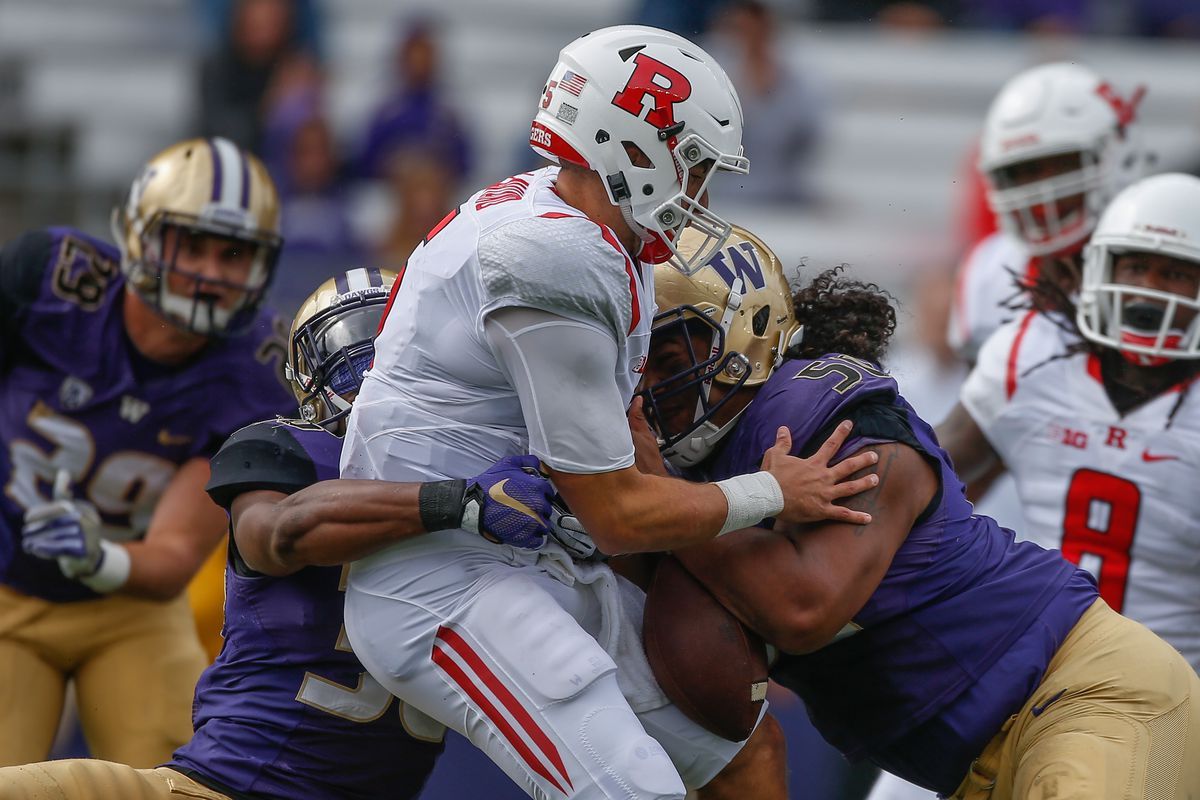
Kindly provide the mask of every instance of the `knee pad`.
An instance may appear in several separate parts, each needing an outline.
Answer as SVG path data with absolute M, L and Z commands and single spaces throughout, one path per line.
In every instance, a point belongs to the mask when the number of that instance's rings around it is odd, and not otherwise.
M 643 730 L 636 716 L 627 705 L 593 706 L 577 721 L 580 746 L 577 756 L 592 779 L 592 785 L 571 798 L 660 800 L 683 800 L 686 792 L 683 782 L 663 747 Z M 609 676 L 598 682 L 596 689 L 611 681 L 611 692 L 619 696 L 614 676 Z

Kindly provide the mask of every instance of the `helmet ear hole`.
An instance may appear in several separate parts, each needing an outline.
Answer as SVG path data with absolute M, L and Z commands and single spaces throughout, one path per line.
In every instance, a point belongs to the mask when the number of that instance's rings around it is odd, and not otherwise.
M 769 305 L 765 305 L 754 314 L 752 320 L 752 331 L 755 336 L 760 337 L 764 335 L 770 322 L 771 310 Z
M 644 169 L 650 169 L 654 166 L 649 156 L 645 153 L 643 149 L 635 143 L 630 141 L 623 141 L 622 145 L 624 149 L 634 167 Z

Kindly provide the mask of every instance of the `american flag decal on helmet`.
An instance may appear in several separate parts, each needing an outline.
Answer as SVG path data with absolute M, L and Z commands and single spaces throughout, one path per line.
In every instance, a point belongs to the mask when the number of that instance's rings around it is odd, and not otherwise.
M 563 75 L 558 84 L 560 88 L 565 90 L 578 98 L 587 83 L 588 79 L 568 69 Z

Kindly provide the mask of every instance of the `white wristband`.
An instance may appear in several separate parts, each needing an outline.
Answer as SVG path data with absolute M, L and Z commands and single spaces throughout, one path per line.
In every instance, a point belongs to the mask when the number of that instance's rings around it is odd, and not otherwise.
M 113 592 L 121 588 L 128 580 L 131 568 L 131 560 L 127 549 L 121 545 L 105 540 L 101 540 L 100 544 L 102 555 L 98 568 L 93 574 L 79 577 L 79 582 L 99 593 L 106 594 Z
M 768 472 L 761 471 L 752 474 L 742 475 L 719 481 L 715 484 L 725 495 L 728 505 L 727 519 L 717 536 L 756 525 L 762 519 L 775 516 L 784 509 L 784 499 L 782 490 L 776 478 Z

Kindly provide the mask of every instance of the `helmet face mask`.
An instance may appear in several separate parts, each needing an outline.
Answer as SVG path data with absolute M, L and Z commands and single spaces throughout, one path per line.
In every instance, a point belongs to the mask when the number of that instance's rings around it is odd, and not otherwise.
M 670 457 L 684 454 L 694 433 L 707 426 L 706 434 L 720 430 L 710 420 L 732 399 L 750 376 L 750 366 L 747 358 L 739 352 L 725 352 L 725 332 L 701 310 L 692 306 L 679 306 L 656 315 L 652 331 L 656 349 L 671 348 L 675 357 L 682 356 L 680 367 L 673 375 L 647 388 L 642 394 L 648 419 L 659 436 L 660 449 Z M 713 379 L 721 374 L 734 383 L 722 387 L 716 398 L 711 395 Z M 689 466 L 695 462 L 685 456 L 671 459 L 678 466 Z
M 339 435 L 344 431 L 345 420 L 374 356 L 374 338 L 381 322 L 391 288 L 396 278 L 395 273 L 374 269 L 356 269 L 325 282 L 304 302 L 293 323 L 289 341 L 288 361 L 285 372 L 299 403 L 301 418 Z
M 989 109 L 980 146 L 979 168 L 989 182 L 988 202 L 1002 229 L 1021 240 L 1034 256 L 1072 254 L 1082 248 L 1108 201 L 1122 188 L 1141 175 L 1147 160 L 1137 136 L 1136 108 L 1145 91 L 1141 88 L 1128 100 L 1122 99 L 1094 73 L 1078 65 L 1062 63 L 1039 66 L 1018 75 L 1001 90 Z
M 795 319 L 790 288 L 777 257 L 759 238 L 735 225 L 727 242 L 700 268 L 685 276 L 666 263 L 655 269 L 656 301 L 662 310 L 655 319 L 643 393 L 646 410 L 659 435 L 662 452 L 674 465 L 686 468 L 702 461 L 732 428 L 745 398 L 744 389 L 764 384 L 782 362 L 785 350 L 800 339 L 801 329 Z M 695 255 L 691 248 L 704 246 L 705 236 L 689 228 L 680 240 L 680 249 L 689 256 Z
M 130 283 L 153 308 L 178 327 L 202 335 L 236 335 L 252 325 L 263 301 L 278 258 L 281 241 L 276 236 L 256 235 L 203 222 L 192 216 L 163 212 L 148 222 L 140 236 L 142 259 L 129 267 Z M 224 251 L 235 254 L 222 269 L 223 278 L 213 277 L 193 262 L 192 249 Z
M 549 79 L 531 129 L 530 144 L 537 153 L 557 163 L 572 162 L 599 173 L 611 203 L 619 207 L 628 226 L 644 241 L 638 258 L 654 264 L 670 261 L 686 274 L 701 268 L 704 252 L 715 252 L 731 229 L 726 221 L 704 207 L 708 185 L 717 172 L 747 173 L 750 165 L 741 150 L 742 112 L 736 92 L 716 61 L 694 44 L 666 31 L 640 26 L 618 26 L 593 32 L 564 47 Z M 711 239 L 713 244 L 683 253 L 677 243 L 685 226 L 693 225 Z M 712 167 L 697 174 L 695 167 L 711 161 Z
M 177 144 L 151 159 L 133 183 L 126 202 L 113 213 L 113 231 L 122 252 L 122 269 L 132 290 L 163 318 L 177 327 L 202 336 L 233 336 L 253 325 L 275 269 L 282 242 L 278 233 L 279 205 L 274 186 L 260 161 L 223 139 L 194 139 Z
M 1077 314 L 1079 330 L 1089 341 L 1118 350 L 1132 363 L 1153 368 L 1178 359 L 1200 359 L 1200 178 L 1167 173 L 1145 179 L 1122 192 L 1105 211 L 1085 252 L 1082 286 Z

